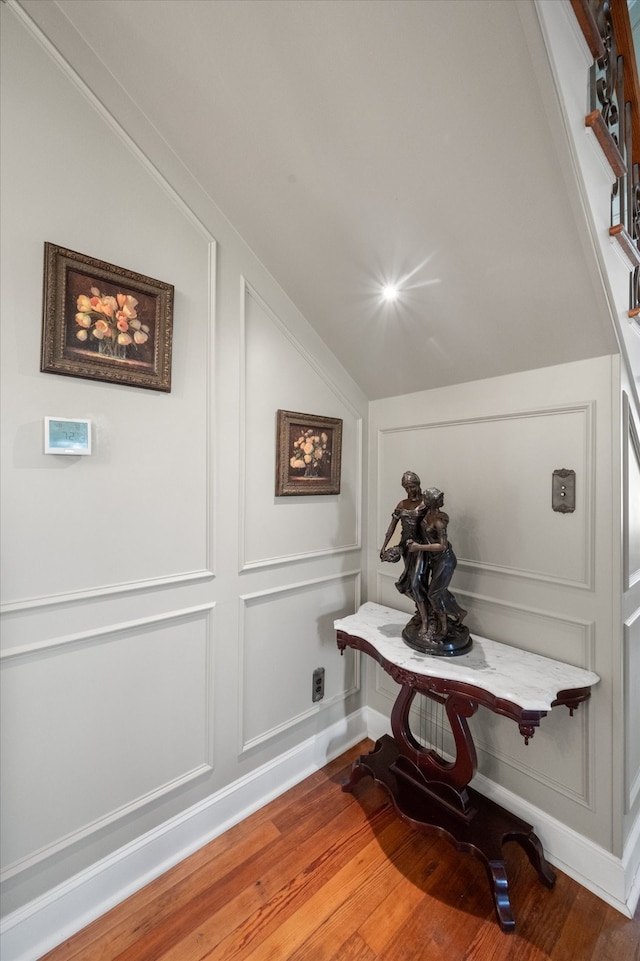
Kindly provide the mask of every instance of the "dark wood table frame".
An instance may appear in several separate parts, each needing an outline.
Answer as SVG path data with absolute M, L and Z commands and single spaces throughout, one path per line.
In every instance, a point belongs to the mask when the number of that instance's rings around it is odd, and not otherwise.
M 351 775 L 341 788 L 350 793 L 363 777 L 370 776 L 388 792 L 400 817 L 422 833 L 443 836 L 458 849 L 474 854 L 485 865 L 500 927 L 506 932 L 514 931 L 515 923 L 511 908 L 507 873 L 502 848 L 505 841 L 516 841 L 522 846 L 542 883 L 552 889 L 557 877 L 545 858 L 542 845 L 530 825 L 468 786 L 477 769 L 476 751 L 467 721 L 481 705 L 495 713 L 515 720 L 527 744 L 547 711 L 526 710 L 479 687 L 458 681 L 411 672 L 386 659 L 364 638 L 337 630 L 337 644 L 342 654 L 347 647 L 362 651 L 376 660 L 401 687 L 391 714 L 392 737 L 385 735 L 378 741 L 370 754 L 361 756 L 353 763 Z M 409 721 L 411 707 L 417 692 L 445 706 L 456 748 L 456 759 L 448 761 L 431 748 L 424 747 L 412 736 Z M 559 691 L 551 706 L 566 705 L 571 712 L 590 697 L 590 687 Z

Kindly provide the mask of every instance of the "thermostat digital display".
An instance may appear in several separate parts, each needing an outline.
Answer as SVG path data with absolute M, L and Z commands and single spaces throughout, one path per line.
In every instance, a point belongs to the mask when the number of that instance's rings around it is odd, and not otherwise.
M 91 455 L 91 421 L 84 419 L 75 419 L 44 417 L 44 445 L 45 453 L 54 454 Z

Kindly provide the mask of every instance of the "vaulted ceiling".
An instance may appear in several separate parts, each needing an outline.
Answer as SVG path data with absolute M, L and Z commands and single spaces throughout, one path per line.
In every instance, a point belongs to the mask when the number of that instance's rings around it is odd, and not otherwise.
M 582 214 L 533 0 L 100 0 L 21 0 L 21 7 L 47 32 L 88 85 L 92 84 L 91 64 L 102 63 L 226 216 L 371 400 L 615 352 L 616 341 Z M 380 301 L 381 283 L 400 281 L 401 297 L 391 304 Z

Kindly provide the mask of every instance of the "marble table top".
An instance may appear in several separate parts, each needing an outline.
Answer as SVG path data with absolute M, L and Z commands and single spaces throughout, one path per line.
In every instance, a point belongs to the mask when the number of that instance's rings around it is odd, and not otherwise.
M 405 670 L 430 677 L 456 681 L 480 688 L 499 698 L 512 702 L 525 710 L 548 711 L 560 691 L 590 687 L 598 683 L 600 676 L 590 671 L 472 634 L 473 646 L 468 653 L 454 657 L 439 657 L 421 653 L 410 648 L 402 639 L 401 632 L 411 615 L 368 601 L 355 614 L 336 620 L 334 624 L 335 629 L 361 638 L 369 643 L 385 660 Z

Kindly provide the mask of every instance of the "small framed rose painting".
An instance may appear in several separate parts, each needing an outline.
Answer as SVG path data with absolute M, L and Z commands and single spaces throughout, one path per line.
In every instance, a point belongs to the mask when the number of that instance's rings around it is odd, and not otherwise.
M 41 362 L 41 371 L 169 392 L 171 388 L 171 363 L 174 286 L 49 243 L 45 243 L 44 264 L 44 293 Z
M 342 427 L 343 423 L 341 419 L 282 410 L 277 410 L 276 496 L 334 494 L 340 493 Z

